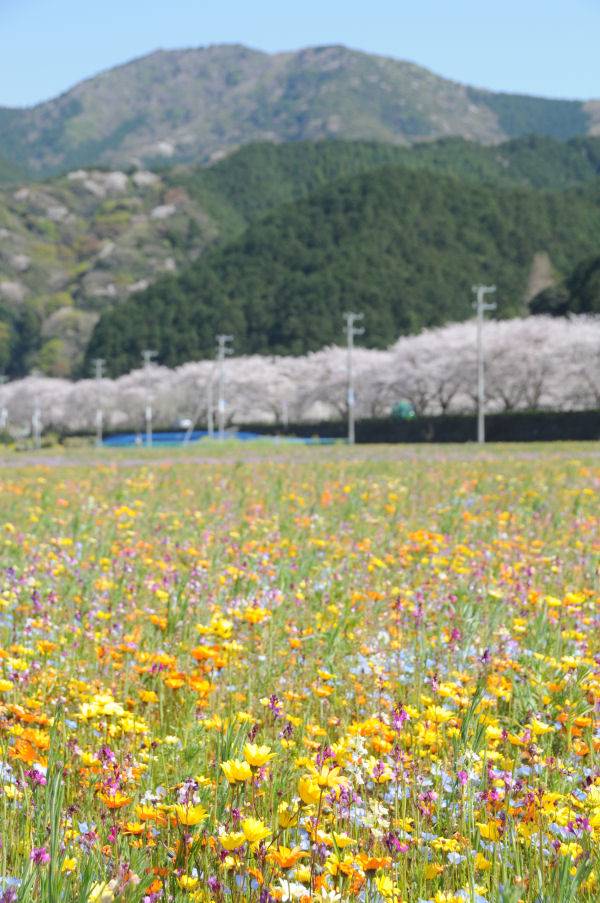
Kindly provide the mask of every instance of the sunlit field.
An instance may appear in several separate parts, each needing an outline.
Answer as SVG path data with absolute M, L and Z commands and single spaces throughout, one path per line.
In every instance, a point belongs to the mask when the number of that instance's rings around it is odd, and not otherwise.
M 600 507 L 600 460 L 594 446 L 417 449 L 224 447 L 213 444 L 182 453 L 136 450 L 116 458 L 12 459 L 0 473 L 0 744 L 0 901 L 192 901 L 224 903 L 283 901 L 507 901 L 596 901 L 600 894 Z

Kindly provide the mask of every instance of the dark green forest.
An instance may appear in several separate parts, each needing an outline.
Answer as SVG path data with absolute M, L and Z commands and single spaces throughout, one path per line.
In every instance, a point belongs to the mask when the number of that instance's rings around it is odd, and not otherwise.
M 600 256 L 597 255 L 579 262 L 567 278 L 558 284 L 539 293 L 531 302 L 531 312 L 537 314 L 550 314 L 556 316 L 564 316 L 568 314 L 600 314 Z
M 169 177 L 173 184 L 186 189 L 221 224 L 222 236 L 230 236 L 283 203 L 308 194 L 339 178 L 369 171 L 387 164 L 397 164 L 414 170 L 428 170 L 457 177 L 462 180 L 491 185 L 563 190 L 588 183 L 600 175 L 600 138 L 591 137 L 577 138 L 564 142 L 538 135 L 532 135 L 489 148 L 460 138 L 450 138 L 409 147 L 397 147 L 386 143 L 341 141 L 299 142 L 283 144 L 257 143 L 246 145 L 217 164 L 174 173 Z
M 156 348 L 161 363 L 171 366 L 214 354 L 214 334 L 220 331 L 234 334 L 236 353 L 300 354 L 341 340 L 341 315 L 346 308 L 364 311 L 367 345 L 384 348 L 402 334 L 472 316 L 472 283 L 479 280 L 497 284 L 498 315 L 508 317 L 525 313 L 523 298 L 533 256 L 545 250 L 558 274 L 568 273 L 580 260 L 596 252 L 600 217 L 600 183 L 596 178 L 584 188 L 561 192 L 505 188 L 463 181 L 424 170 L 388 165 L 360 175 L 339 179 L 305 197 L 277 208 L 229 243 L 210 250 L 181 274 L 164 278 L 100 318 L 87 351 L 87 362 L 97 355 L 106 359 L 113 375 L 138 365 L 142 348 Z M 272 166 L 275 184 L 286 181 Z

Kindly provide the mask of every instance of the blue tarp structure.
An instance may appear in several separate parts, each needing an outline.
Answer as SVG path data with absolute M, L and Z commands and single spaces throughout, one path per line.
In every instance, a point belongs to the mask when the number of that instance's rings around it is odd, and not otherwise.
M 315 437 L 305 438 L 273 436 L 243 431 L 225 432 L 225 439 L 235 439 L 243 441 L 266 439 L 276 442 L 299 442 L 305 444 L 331 444 L 341 440 Z M 102 445 L 113 447 L 146 446 L 146 433 L 128 433 L 105 437 Z M 152 441 L 152 446 L 169 445 L 183 445 L 187 434 L 183 431 L 173 431 L 169 432 L 153 432 Z M 193 430 L 188 437 L 188 441 L 193 442 L 209 437 L 209 432 L 202 430 Z M 217 438 L 215 433 L 212 438 Z

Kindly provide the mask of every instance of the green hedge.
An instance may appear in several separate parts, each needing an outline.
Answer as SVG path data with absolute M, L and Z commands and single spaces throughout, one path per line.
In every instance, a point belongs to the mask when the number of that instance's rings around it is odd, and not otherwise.
M 584 440 L 600 440 L 600 410 L 590 411 L 552 412 L 513 412 L 487 415 L 485 419 L 486 442 L 518 442 Z M 358 420 L 355 429 L 356 443 L 448 443 L 475 442 L 477 435 L 477 418 L 475 414 L 422 417 L 406 420 L 389 418 Z M 280 425 L 246 424 L 239 429 L 268 435 L 284 435 L 302 437 L 343 438 L 348 434 L 346 421 L 325 422 L 290 424 L 285 428 Z

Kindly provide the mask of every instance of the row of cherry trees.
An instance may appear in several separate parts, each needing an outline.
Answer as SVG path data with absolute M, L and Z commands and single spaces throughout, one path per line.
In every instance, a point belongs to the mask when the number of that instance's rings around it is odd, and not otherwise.
M 218 391 L 218 365 L 214 360 L 186 364 L 173 370 L 158 366 L 138 370 L 116 379 L 84 380 L 77 382 L 34 376 L 0 386 L 0 406 L 3 424 L 16 433 L 28 431 L 35 408 L 39 410 L 43 429 L 75 432 L 94 431 L 97 410 L 102 410 L 104 429 L 144 430 L 146 402 L 150 396 L 155 426 L 170 427 L 181 417 L 205 426 L 210 403 L 216 412 Z M 486 404 L 489 411 L 528 409 L 586 409 L 600 407 L 600 318 L 580 317 L 566 319 L 543 317 L 486 322 L 484 330 Z M 475 320 L 401 338 L 385 352 L 354 347 L 353 362 L 357 417 L 386 416 L 397 401 L 409 401 L 418 415 L 473 411 L 476 405 L 476 331 Z M 346 411 L 347 355 L 344 347 L 330 347 L 303 357 L 231 357 L 224 365 L 227 423 L 306 421 L 341 417 Z

